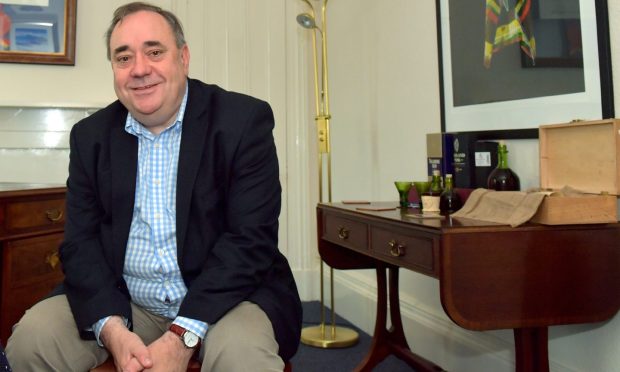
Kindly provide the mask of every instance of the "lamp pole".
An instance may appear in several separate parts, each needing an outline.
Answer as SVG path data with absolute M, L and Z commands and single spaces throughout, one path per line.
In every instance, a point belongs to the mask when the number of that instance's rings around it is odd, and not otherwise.
M 302 27 L 312 30 L 315 106 L 315 120 L 317 129 L 318 149 L 318 170 L 319 202 L 325 202 L 323 191 L 327 186 L 327 203 L 332 201 L 330 130 L 329 122 L 331 118 L 329 107 L 328 78 L 327 48 L 326 9 L 328 0 L 322 0 L 321 13 L 321 27 L 317 25 L 315 16 L 314 7 L 309 0 L 301 0 L 309 6 L 309 13 L 302 13 L 297 16 L 297 21 Z M 321 259 L 320 270 L 320 285 L 321 323 L 317 326 L 312 326 L 302 329 L 301 342 L 308 345 L 325 348 L 332 348 L 347 347 L 357 343 L 359 336 L 357 332 L 348 328 L 335 326 L 335 310 L 333 268 L 330 267 L 331 322 L 330 333 L 326 333 L 324 297 L 324 270 L 323 263 Z M 321 39 L 321 65 L 319 70 L 319 63 L 317 43 L 317 31 Z M 323 176 L 326 172 L 326 183 L 324 183 Z M 326 169 L 322 166 L 326 163 Z

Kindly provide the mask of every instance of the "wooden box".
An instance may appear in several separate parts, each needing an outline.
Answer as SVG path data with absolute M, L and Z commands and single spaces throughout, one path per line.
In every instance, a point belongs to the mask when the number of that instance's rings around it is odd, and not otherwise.
M 618 219 L 617 210 L 617 197 L 610 195 L 603 195 L 581 194 L 582 195 L 560 196 L 546 196 L 535 215 L 531 218 L 531 222 L 549 225 L 576 224 L 616 223 Z
M 559 190 L 566 186 L 588 193 L 596 194 L 605 193 L 612 195 L 620 195 L 620 174 L 619 170 L 620 160 L 620 119 L 607 119 L 595 121 L 580 121 L 562 124 L 544 125 L 539 127 L 540 153 L 540 186 L 545 189 Z

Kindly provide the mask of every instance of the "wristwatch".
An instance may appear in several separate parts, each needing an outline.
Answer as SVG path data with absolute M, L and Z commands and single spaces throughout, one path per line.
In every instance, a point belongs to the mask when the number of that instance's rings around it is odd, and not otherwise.
M 185 347 L 193 349 L 199 347 L 201 340 L 199 336 L 188 330 L 176 324 L 170 324 L 169 330 L 179 336 Z

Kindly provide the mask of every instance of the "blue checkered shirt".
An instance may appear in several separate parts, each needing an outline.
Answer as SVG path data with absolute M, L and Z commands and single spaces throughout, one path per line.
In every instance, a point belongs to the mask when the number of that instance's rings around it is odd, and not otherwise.
M 138 174 L 133 215 L 127 245 L 123 275 L 134 303 L 152 313 L 171 319 L 177 324 L 204 338 L 208 328 L 206 323 L 197 320 L 176 316 L 187 291 L 177 261 L 176 228 L 176 185 L 183 118 L 187 101 L 187 88 L 175 122 L 156 136 L 128 114 L 124 130 L 138 138 Z M 99 332 L 109 317 L 101 320 L 94 325 L 94 330 L 99 341 Z

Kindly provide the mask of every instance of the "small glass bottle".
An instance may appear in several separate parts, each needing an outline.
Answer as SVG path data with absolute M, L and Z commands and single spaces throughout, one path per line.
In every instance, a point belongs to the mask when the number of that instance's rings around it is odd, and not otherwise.
M 423 212 L 439 212 L 440 197 L 442 192 L 442 178 L 439 170 L 433 170 L 430 189 L 422 194 L 422 200 Z
M 487 188 L 499 191 L 516 191 L 520 190 L 520 182 L 518 176 L 508 167 L 508 152 L 505 144 L 502 140 L 498 146 L 498 165 L 489 175 L 487 182 Z
M 440 197 L 440 212 L 443 214 L 450 214 L 455 212 L 462 207 L 462 202 L 460 197 L 458 193 L 454 190 L 453 185 L 453 179 L 452 174 L 446 174 L 445 179 L 445 187 Z

